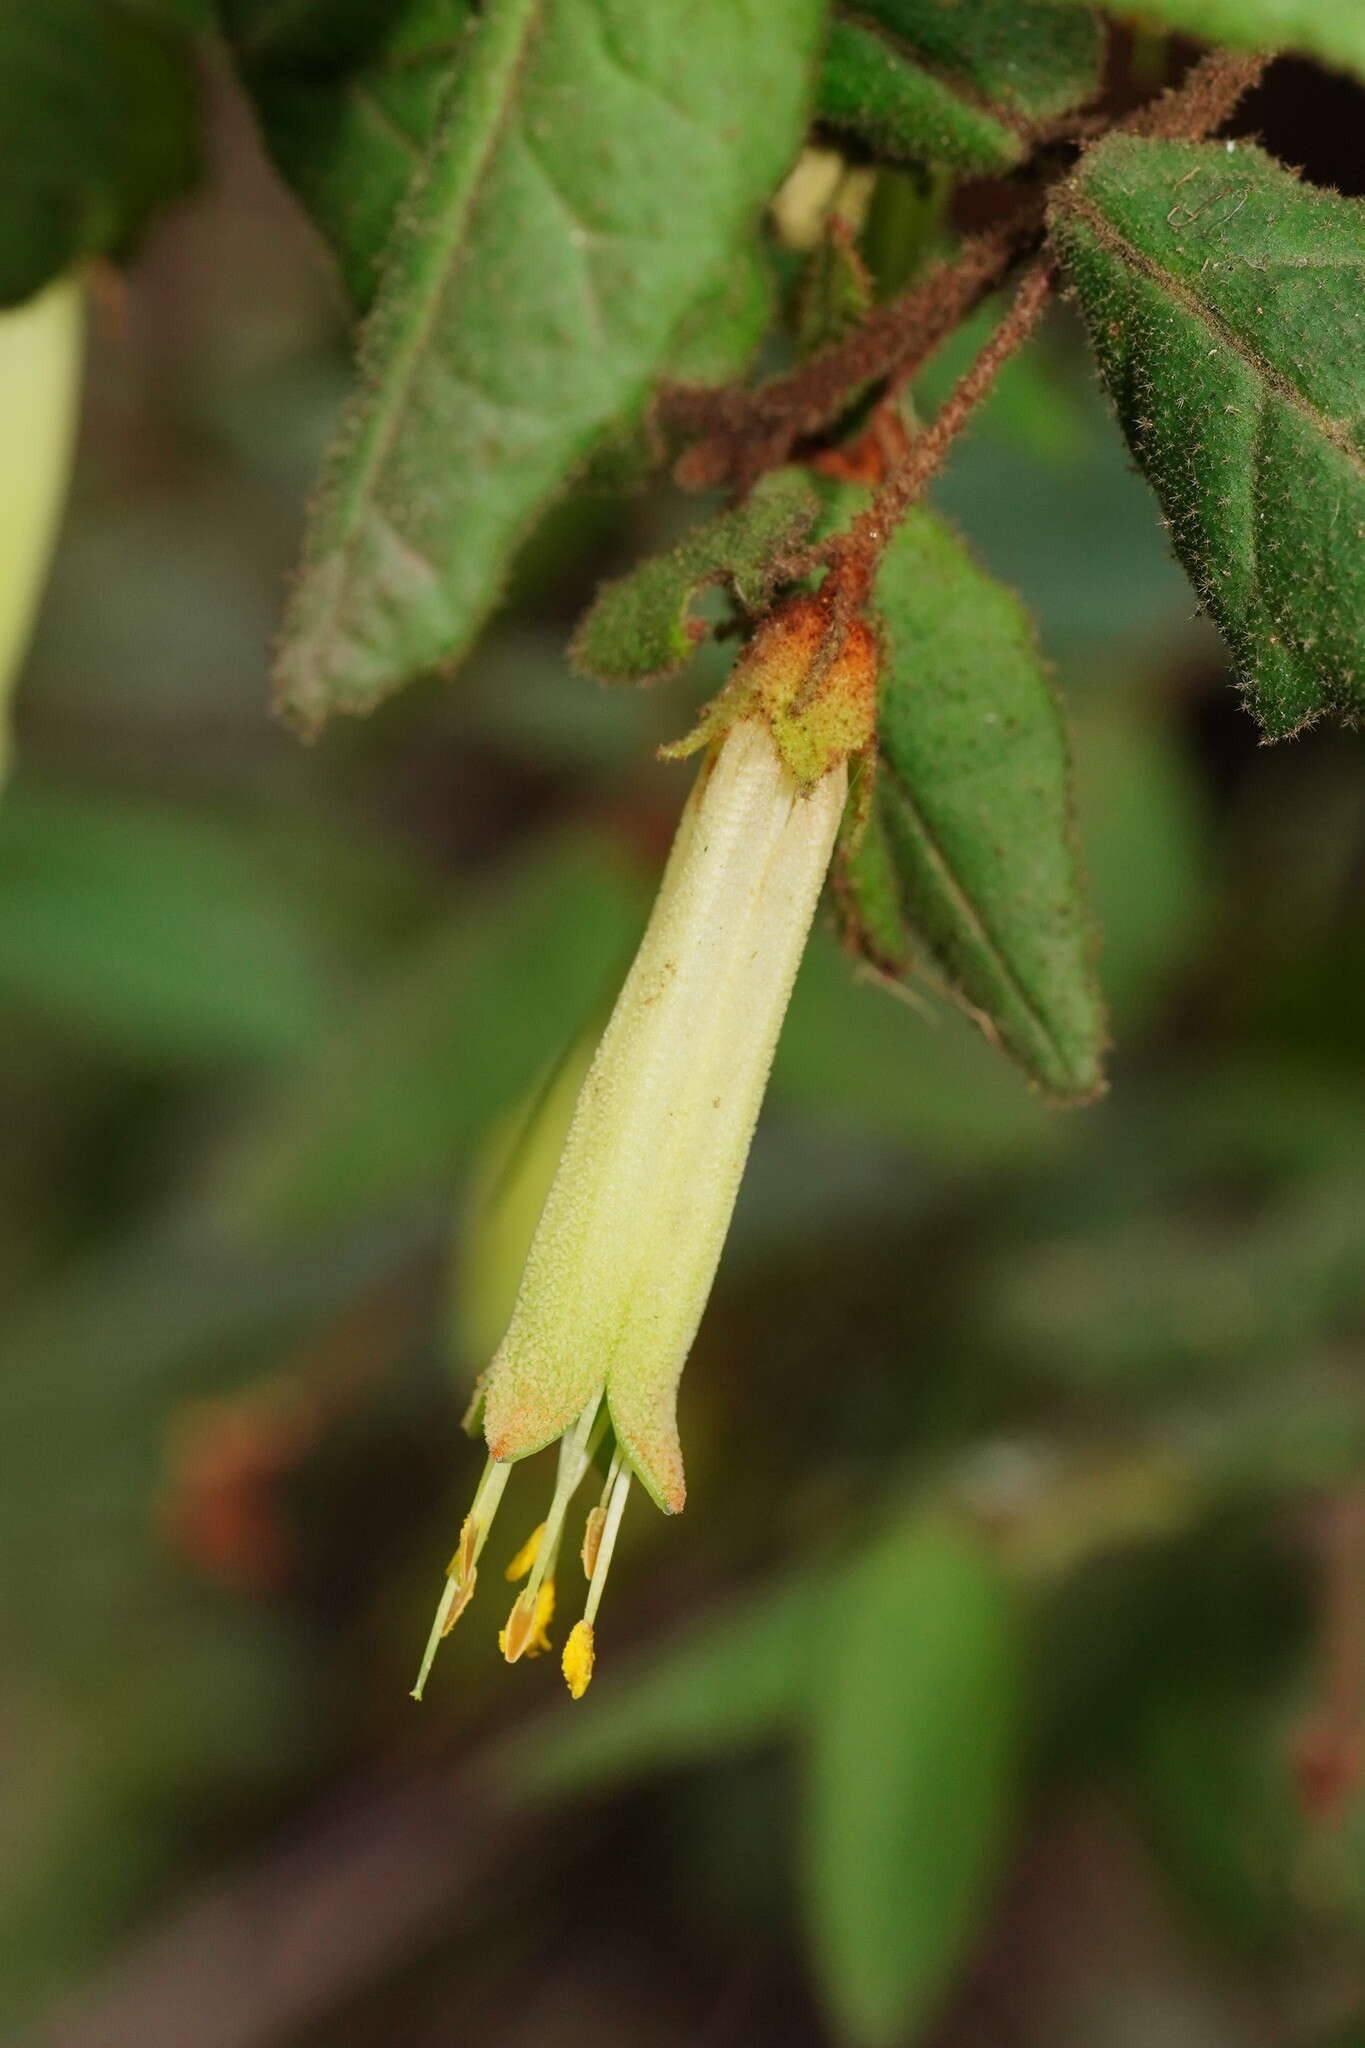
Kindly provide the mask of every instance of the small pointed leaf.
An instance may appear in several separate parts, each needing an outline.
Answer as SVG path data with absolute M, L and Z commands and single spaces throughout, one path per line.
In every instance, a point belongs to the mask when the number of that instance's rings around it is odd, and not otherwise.
M 614 421 L 634 408 L 661 367 L 675 332 L 780 176 L 800 137 L 820 16 L 817 0 L 768 0 L 762 8 L 709 0 L 500 0 L 484 10 L 410 206 L 403 209 L 362 346 L 361 381 L 332 448 L 285 629 L 278 673 L 281 707 L 306 729 L 338 710 L 364 712 L 413 674 L 458 660 L 495 601 L 510 558 L 532 519 Z
M 900 976 L 918 964 L 930 965 L 983 1027 L 1054 1097 L 1086 1099 L 1102 1086 L 1103 1014 L 1092 971 L 1092 939 L 1074 842 L 1068 749 L 1060 713 L 1021 602 L 980 568 L 948 525 L 926 509 L 912 512 L 884 557 L 874 596 L 885 642 L 874 811 L 860 849 L 845 865 L 841 895 L 851 941 L 883 970 Z
M 1065 260 L 1128 443 L 1162 504 L 1176 552 L 1233 653 L 1250 706 L 1270 738 L 1286 737 L 1330 711 L 1351 722 L 1365 714 L 1365 239 L 1365 206 L 1307 185 L 1251 145 L 1171 143 L 1114 137 L 1089 153 L 1053 207 L 1053 233 Z
M 743 602 L 757 603 L 765 594 L 782 553 L 797 544 L 813 523 L 818 505 L 811 487 L 797 471 L 778 471 L 761 481 L 743 504 L 695 527 L 670 553 L 652 558 L 627 575 L 602 587 L 570 650 L 577 667 L 603 682 L 648 682 L 674 673 L 691 657 L 705 629 L 690 613 L 691 603 L 706 586 L 728 579 Z

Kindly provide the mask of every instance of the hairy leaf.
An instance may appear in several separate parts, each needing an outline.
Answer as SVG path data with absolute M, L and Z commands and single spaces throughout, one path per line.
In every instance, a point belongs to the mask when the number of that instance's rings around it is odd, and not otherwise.
M 830 124 L 853 131 L 882 155 L 903 159 L 940 161 L 970 173 L 1006 169 L 1024 157 L 1031 133 L 1097 91 L 1103 44 L 1098 24 L 1088 12 L 1064 11 L 1044 0 L 971 0 L 946 8 L 940 0 L 861 0 L 847 17 L 836 17 L 829 36 L 819 89 L 819 113 Z
M 1107 10 L 1117 15 L 1137 17 L 1144 25 L 1162 27 L 1211 43 L 1251 50 L 1298 51 L 1331 65 L 1365 73 L 1365 11 L 1356 0 L 1107 0 Z
M 825 1631 L 813 1704 L 807 1775 L 807 1893 L 815 1952 L 827 1997 L 845 2036 L 860 2048 L 885 2048 L 916 2040 L 944 1994 L 988 1903 L 1007 1837 L 1018 1751 L 1021 1687 L 1016 1632 L 1007 1592 L 987 1551 L 950 1520 L 921 1512 L 880 1539 L 846 1580 Z
M 107 0 L 42 0 L 42 5 L 11 5 L 0 11 L 0 235 L 0 305 L 18 304 L 83 256 L 124 252 L 155 208 L 187 187 L 196 166 L 196 103 L 188 40 L 169 15 L 162 21 L 152 7 L 136 13 Z
M 602 587 L 573 642 L 571 654 L 578 668 L 604 682 L 649 682 L 676 672 L 691 656 L 705 629 L 691 614 L 692 600 L 708 585 L 728 579 L 742 602 L 755 603 L 767 592 L 777 559 L 809 530 L 818 511 L 814 492 L 798 471 L 788 469 L 764 478 L 743 504 L 695 527 L 670 553 L 650 559 L 625 576 Z
M 494 602 L 509 559 L 528 523 L 612 422 L 639 403 L 679 326 L 779 175 L 799 139 L 820 12 L 816 0 L 653 0 L 501 0 L 484 13 L 412 203 L 400 220 L 362 347 L 361 383 L 332 450 L 286 627 L 278 675 L 282 707 L 306 729 L 336 710 L 364 711 L 413 673 L 458 659 Z
M 1091 152 L 1054 204 L 1053 225 L 1129 445 L 1162 503 L 1176 552 L 1231 648 L 1250 706 L 1271 738 L 1287 737 L 1329 711 L 1351 721 L 1365 714 L 1365 229 L 1365 207 L 1306 185 L 1253 146 L 1155 142 L 1115 137 Z
M 273 157 L 335 253 L 347 288 L 358 307 L 368 307 L 377 286 L 381 256 L 402 201 L 431 141 L 450 78 L 465 52 L 474 17 L 471 0 L 363 0 L 340 13 L 328 0 L 282 18 L 268 0 L 225 0 L 224 14 Z
M 1067 736 L 1021 601 L 977 566 L 950 527 L 926 509 L 912 513 L 884 556 L 874 595 L 884 639 L 878 770 L 872 814 L 860 848 L 845 864 L 841 894 L 851 941 L 885 971 L 898 976 L 928 963 L 982 1025 L 1051 1095 L 1086 1099 L 1101 1087 L 1104 1020 L 1091 966 L 1092 940 L 1074 843 Z

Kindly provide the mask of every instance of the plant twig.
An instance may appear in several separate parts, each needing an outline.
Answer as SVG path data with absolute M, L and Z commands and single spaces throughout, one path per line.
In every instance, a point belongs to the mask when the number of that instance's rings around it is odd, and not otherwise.
M 679 480 L 692 488 L 748 484 L 763 470 L 787 459 L 796 443 L 819 432 L 840 414 L 854 390 L 895 370 L 920 364 L 974 306 L 999 283 L 1022 249 L 1041 229 L 1041 206 L 1033 193 L 1027 205 L 1006 221 L 969 238 L 956 258 L 938 263 L 914 288 L 872 314 L 850 335 L 791 372 L 750 390 L 738 385 L 716 389 L 678 386 L 660 394 L 660 420 L 685 434 L 702 436 L 679 465 Z
M 1006 317 L 955 386 L 927 429 L 913 437 L 870 504 L 830 546 L 831 563 L 844 569 L 844 582 L 851 594 L 868 585 L 875 562 L 905 516 L 937 472 L 966 421 L 991 388 L 1002 366 L 1030 336 L 1049 298 L 1055 277 L 1055 259 L 1044 253 L 1025 273 Z M 854 561 L 863 566 L 861 575 L 851 574 L 846 566 Z
M 1135 111 L 1118 125 L 1118 133 L 1154 140 L 1200 140 L 1212 133 L 1230 116 L 1243 96 L 1259 82 L 1271 59 L 1269 55 L 1216 50 L 1205 56 L 1181 81 Z

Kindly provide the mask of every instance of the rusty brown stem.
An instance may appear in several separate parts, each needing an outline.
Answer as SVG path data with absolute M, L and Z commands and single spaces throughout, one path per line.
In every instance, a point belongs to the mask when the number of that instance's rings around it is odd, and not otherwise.
M 1020 283 L 1006 317 L 961 378 L 929 426 L 909 442 L 904 455 L 882 484 L 871 506 L 855 519 L 850 529 L 834 544 L 839 554 L 851 553 L 855 558 L 878 557 L 900 523 L 933 478 L 971 414 L 989 392 L 1001 367 L 1031 335 L 1051 294 L 1056 268 L 1051 254 L 1042 255 L 1030 266 Z
M 917 366 L 1002 279 L 1024 245 L 1040 231 L 1041 209 L 1034 194 L 1025 212 L 967 239 L 956 258 L 938 263 L 916 286 L 891 303 L 872 312 L 852 334 L 793 371 L 752 389 L 675 387 L 660 394 L 658 412 L 663 423 L 685 434 L 703 437 L 684 460 L 679 479 L 695 487 L 750 483 L 756 474 L 787 459 L 796 443 L 819 432 L 837 417 L 857 389 L 906 366 Z

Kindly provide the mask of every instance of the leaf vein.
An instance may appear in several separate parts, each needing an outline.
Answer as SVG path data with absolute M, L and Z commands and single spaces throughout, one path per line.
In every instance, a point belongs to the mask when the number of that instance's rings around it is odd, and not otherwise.
M 889 775 L 921 840 L 932 865 L 963 922 L 982 947 L 1006 987 L 1033 1022 L 1063 1068 L 1067 1064 L 1065 1048 L 1035 999 L 1027 990 L 997 937 L 991 930 L 972 897 L 957 876 L 950 859 L 927 820 L 903 775 L 883 757 L 877 773 Z
M 1210 306 L 1206 305 L 1179 279 L 1127 239 L 1095 205 L 1072 194 L 1067 202 L 1109 252 L 1148 279 L 1227 347 L 1262 384 L 1263 388 L 1299 412 L 1321 437 L 1334 445 L 1365 477 L 1365 461 L 1344 423 L 1321 412 L 1296 385 L 1280 372 Z
M 523 0 L 518 35 L 505 76 L 497 119 L 489 124 L 460 204 L 445 225 L 437 275 L 428 286 L 425 305 L 395 371 L 387 383 L 386 398 L 367 460 L 361 465 L 355 482 L 353 501 L 357 509 L 337 542 L 342 561 L 321 633 L 329 637 L 342 614 L 359 561 L 357 533 L 367 507 L 371 506 L 375 484 L 387 463 L 406 408 L 413 379 L 422 366 L 458 261 L 450 268 L 449 258 L 459 251 L 516 107 L 518 86 L 534 46 L 545 0 Z M 488 34 L 492 24 L 486 22 L 482 33 Z

